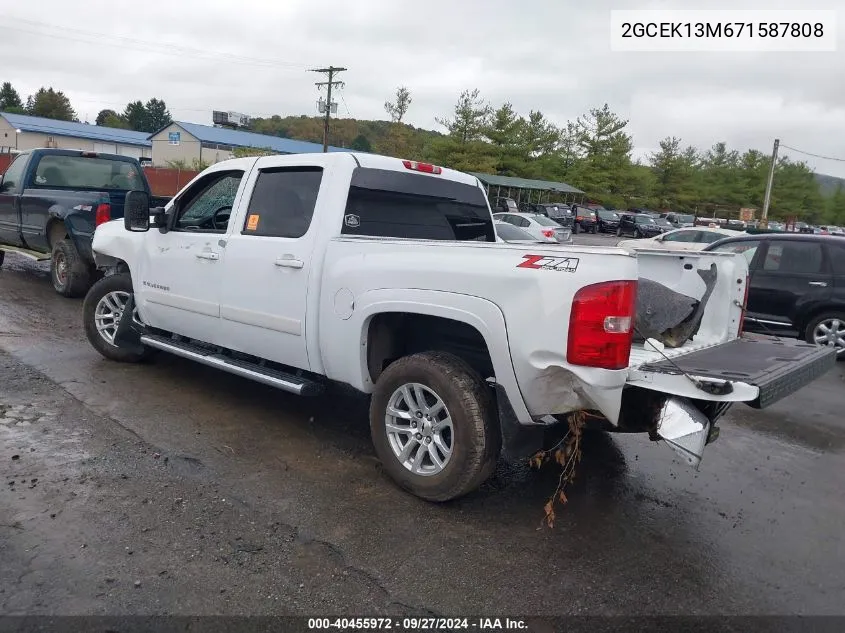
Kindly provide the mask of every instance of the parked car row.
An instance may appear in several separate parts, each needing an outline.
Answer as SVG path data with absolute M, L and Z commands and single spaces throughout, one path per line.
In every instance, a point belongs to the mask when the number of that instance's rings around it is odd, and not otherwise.
M 650 238 L 618 241 L 617 246 L 633 250 L 652 249 L 685 250 L 702 250 L 710 244 L 738 234 L 735 232 L 724 229 L 703 227 L 691 227 L 693 228 L 674 229 Z

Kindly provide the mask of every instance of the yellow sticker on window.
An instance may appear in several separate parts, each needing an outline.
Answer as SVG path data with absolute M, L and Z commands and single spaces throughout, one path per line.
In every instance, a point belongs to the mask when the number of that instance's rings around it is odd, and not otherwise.
M 247 230 L 254 231 L 257 229 L 259 221 L 260 216 L 257 214 L 248 215 Z

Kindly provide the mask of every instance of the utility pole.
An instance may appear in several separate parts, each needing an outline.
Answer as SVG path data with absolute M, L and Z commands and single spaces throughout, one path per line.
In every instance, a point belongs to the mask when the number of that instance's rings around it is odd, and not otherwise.
M 328 146 L 330 119 L 332 104 L 332 88 L 335 86 L 344 87 L 344 82 L 340 81 L 334 81 L 335 74 L 348 70 L 345 68 L 331 66 L 327 68 L 311 69 L 311 72 L 316 72 L 323 73 L 328 75 L 328 81 L 315 83 L 319 90 L 325 85 L 327 88 L 327 98 L 324 124 L 323 149 L 324 153 L 328 152 Z
M 765 194 L 762 213 L 761 215 L 760 228 L 766 229 L 768 226 L 768 213 L 775 169 L 777 161 L 779 145 L 779 139 L 775 139 L 773 149 L 772 158 Z

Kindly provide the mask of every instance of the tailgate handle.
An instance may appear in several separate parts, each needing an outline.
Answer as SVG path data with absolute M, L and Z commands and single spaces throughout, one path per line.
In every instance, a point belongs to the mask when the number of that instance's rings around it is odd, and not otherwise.
M 811 286 L 818 287 L 827 287 L 827 282 L 821 281 L 813 281 L 809 282 L 810 287 Z

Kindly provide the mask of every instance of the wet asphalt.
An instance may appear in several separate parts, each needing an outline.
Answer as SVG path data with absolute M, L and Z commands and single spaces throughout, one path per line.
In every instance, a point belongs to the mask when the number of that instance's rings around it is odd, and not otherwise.
M 434 506 L 399 491 L 381 471 L 370 445 L 365 400 L 339 389 L 320 401 L 305 400 L 164 354 L 142 365 L 120 365 L 103 360 L 88 344 L 81 329 L 81 302 L 54 294 L 45 267 L 9 254 L 0 279 L 0 614 L 480 614 L 485 615 L 790 614 L 845 615 L 845 496 L 845 362 L 793 396 L 762 412 L 739 405 L 723 419 L 721 438 L 707 450 L 699 473 L 686 468 L 667 447 L 640 436 L 591 435 L 585 440 L 584 457 L 554 529 L 542 528 L 543 506 L 558 480 L 554 466 L 540 472 L 504 464 L 480 491 L 455 502 Z M 610 237 L 589 236 L 583 241 L 609 243 Z

